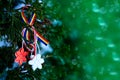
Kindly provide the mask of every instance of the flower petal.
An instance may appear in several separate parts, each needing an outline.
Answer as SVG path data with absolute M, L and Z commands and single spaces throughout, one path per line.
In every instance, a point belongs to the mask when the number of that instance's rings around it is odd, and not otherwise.
M 37 68 L 38 67 L 34 65 L 33 67 L 32 65 L 32 69 L 35 71 Z
M 31 65 L 35 63 L 33 62 L 35 61 L 31 60 L 27 63 Z
M 42 65 L 39 65 L 38 68 L 41 69 L 42 69 Z
M 44 59 L 40 59 L 40 62 L 41 64 L 44 63 Z

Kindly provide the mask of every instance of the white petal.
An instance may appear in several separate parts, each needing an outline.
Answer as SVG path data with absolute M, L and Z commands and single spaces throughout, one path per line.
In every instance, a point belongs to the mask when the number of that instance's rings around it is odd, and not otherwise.
M 44 59 L 40 59 L 40 63 L 44 63 Z
M 38 69 L 42 69 L 42 65 L 40 65 L 39 64 Z
M 37 66 L 32 66 L 32 69 L 35 71 L 37 68 Z
M 41 54 L 37 54 L 36 57 L 36 58 L 40 59 L 41 58 Z
M 31 59 L 28 63 L 31 65 L 35 64 L 34 63 L 33 59 L 32 61 Z

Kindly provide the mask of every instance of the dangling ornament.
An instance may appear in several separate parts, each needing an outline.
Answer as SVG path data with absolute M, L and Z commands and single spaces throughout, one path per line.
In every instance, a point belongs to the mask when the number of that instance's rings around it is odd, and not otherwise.
M 21 64 L 24 63 L 27 61 L 26 56 L 27 56 L 29 52 L 25 51 L 24 52 L 24 48 L 20 48 L 15 54 L 16 57 L 15 62 L 19 64 L 19 65 L 23 65 Z
M 39 41 L 43 43 L 45 45 L 49 44 L 48 40 L 47 40 L 40 34 L 36 31 L 34 26 L 33 25 L 36 19 L 36 15 L 35 13 L 33 14 L 31 19 L 29 20 L 27 19 L 24 13 L 24 9 L 29 7 L 30 6 L 26 6 L 22 8 L 21 17 L 22 15 L 23 20 L 26 24 L 30 26 L 31 27 L 29 27 L 32 32 L 33 32 L 33 38 L 34 36 L 33 41 L 31 44 L 30 37 L 29 38 L 30 34 L 30 33 L 27 28 L 23 28 L 22 33 L 22 38 L 23 36 L 22 41 L 22 48 L 21 48 L 15 53 L 16 59 L 15 57 L 15 62 L 19 64 L 20 67 L 22 64 L 27 62 L 28 61 L 28 63 L 32 66 L 33 70 L 36 70 L 38 67 L 38 69 L 42 69 L 42 64 L 44 63 L 44 59 L 41 58 L 41 55 L 39 46 L 37 42 Z M 28 55 L 30 55 L 29 59 L 28 59 Z
M 41 54 L 37 54 L 33 59 L 29 61 L 29 64 L 32 65 L 33 70 L 36 70 L 38 67 L 38 69 L 42 69 L 42 64 L 44 63 L 44 59 L 41 58 Z

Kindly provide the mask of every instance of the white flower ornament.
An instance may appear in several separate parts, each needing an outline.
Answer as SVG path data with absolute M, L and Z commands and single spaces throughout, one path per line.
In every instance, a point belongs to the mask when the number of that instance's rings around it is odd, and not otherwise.
M 41 54 L 36 54 L 36 55 L 33 59 L 28 62 L 31 66 L 32 64 L 32 69 L 35 71 L 38 67 L 38 69 L 42 69 L 42 63 L 44 63 L 44 59 L 41 58 Z

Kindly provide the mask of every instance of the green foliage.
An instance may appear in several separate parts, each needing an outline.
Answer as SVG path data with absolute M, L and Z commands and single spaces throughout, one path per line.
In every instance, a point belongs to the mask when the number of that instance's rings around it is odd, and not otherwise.
M 13 51 L 11 47 L 3 47 L 1 48 L 0 49 L 0 73 L 2 73 L 6 67 L 11 67 L 13 65 L 10 63 L 13 63 L 14 59 L 13 60 L 14 56 L 15 55 L 12 55 L 14 51 L 14 49 Z

